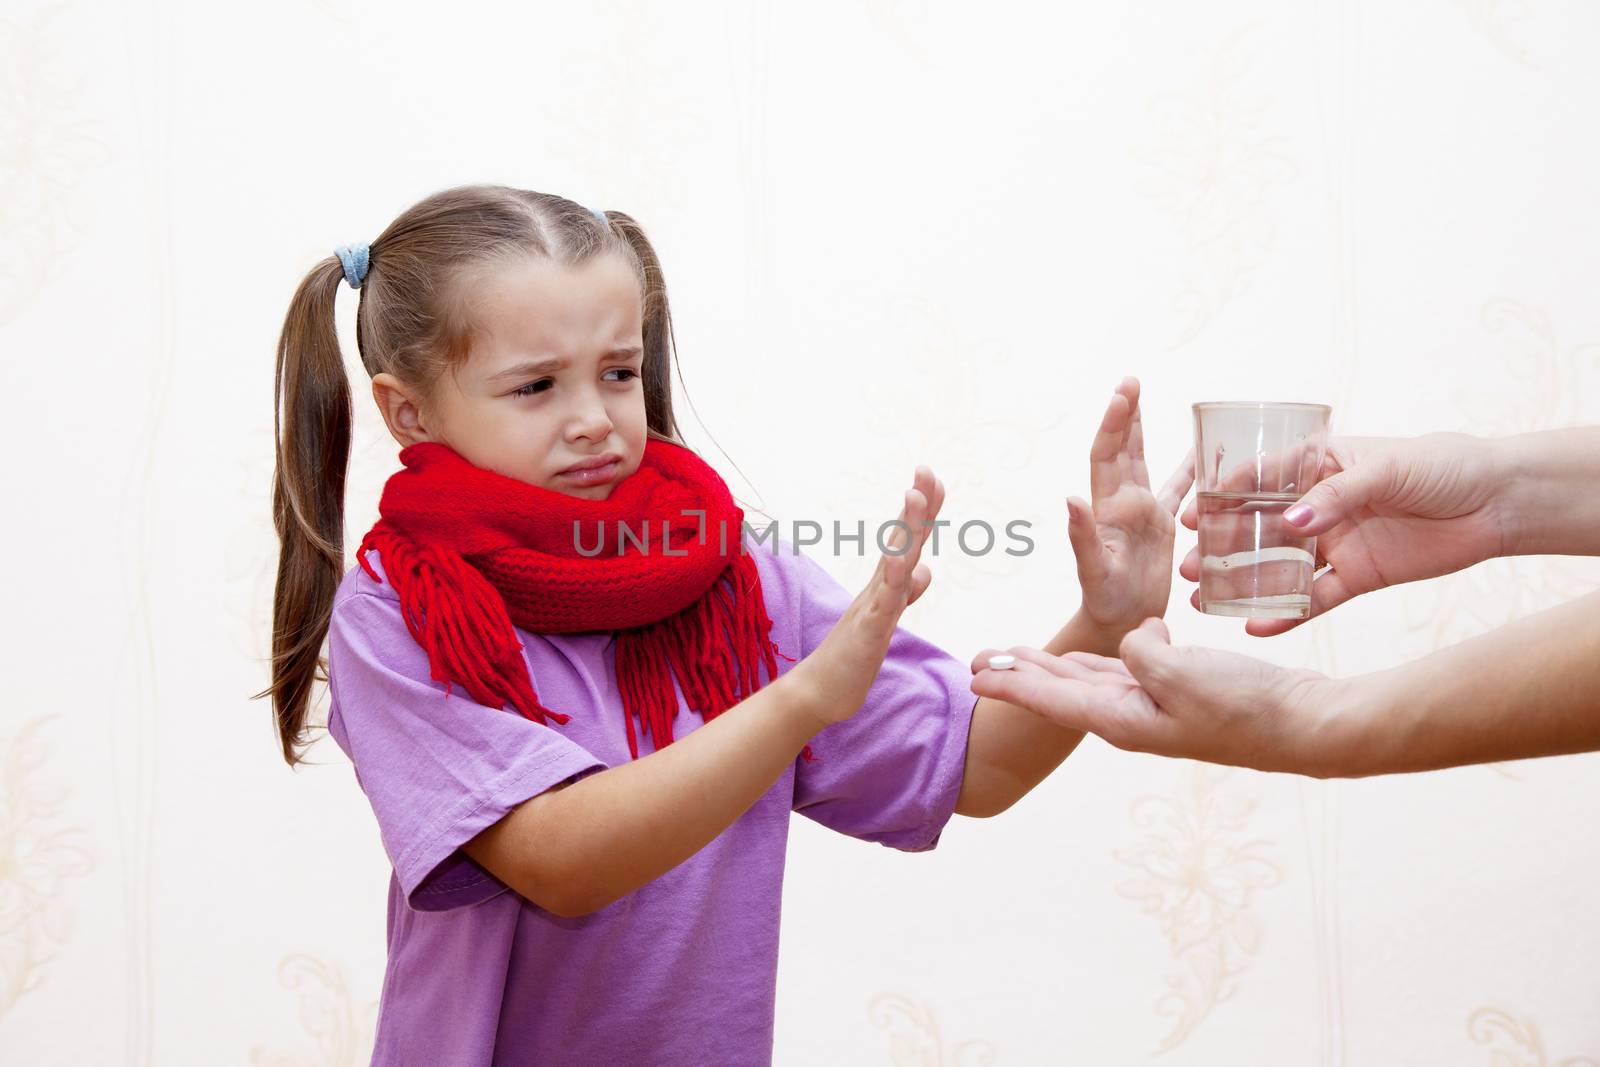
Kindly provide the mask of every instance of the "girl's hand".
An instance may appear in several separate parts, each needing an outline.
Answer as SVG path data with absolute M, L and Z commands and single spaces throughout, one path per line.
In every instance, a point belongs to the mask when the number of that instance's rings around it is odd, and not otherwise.
M 911 531 L 895 526 L 886 540 L 889 546 L 868 582 L 821 643 L 784 675 L 803 687 L 807 707 L 825 725 L 851 718 L 859 709 L 878 674 L 903 611 L 926 591 L 932 578 L 927 564 L 920 562 L 920 553 L 944 500 L 944 487 L 927 466 L 917 467 L 913 488 L 906 491 L 899 520 Z
M 985 656 L 973 662 L 972 692 L 1030 709 L 1062 727 L 1093 733 L 1120 749 L 1224 764 L 1326 777 L 1342 773 L 1348 763 L 1348 740 L 1339 737 L 1341 720 L 1352 719 L 1342 709 L 1358 705 L 1356 683 L 1332 679 L 1308 670 L 1283 668 L 1228 651 L 1194 647 L 1172 647 L 1166 625 L 1152 617 L 1122 639 L 1118 659 L 1076 651 L 1058 657 L 1026 646 L 1008 649 L 1018 659 L 1013 670 L 988 670 Z
M 1158 494 L 1152 494 L 1144 455 L 1138 379 L 1125 377 L 1111 398 L 1091 449 L 1090 464 L 1092 507 L 1076 497 L 1069 498 L 1069 537 L 1074 550 L 1082 592 L 1081 616 L 1102 638 L 1102 645 L 1108 650 L 1145 618 L 1164 615 L 1171 589 L 1175 515 L 1195 476 L 1192 451 Z
M 1506 476 L 1490 441 L 1463 434 L 1434 433 L 1408 439 L 1342 437 L 1330 440 L 1320 480 L 1284 518 L 1290 521 L 1303 506 L 1310 519 L 1295 524 L 1306 534 L 1317 534 L 1317 562 L 1329 565 L 1313 579 L 1310 617 L 1315 617 L 1356 596 L 1383 587 L 1451 573 L 1502 553 L 1507 541 L 1506 520 L 1499 507 Z M 1258 637 L 1286 632 L 1304 620 L 1257 620 L 1248 621 L 1245 631 Z M 1198 548 L 1186 556 L 1179 571 L 1189 581 L 1199 581 Z M 1181 518 L 1188 528 L 1196 528 L 1196 511 L 1193 502 Z M 1198 590 L 1191 598 L 1198 608 Z

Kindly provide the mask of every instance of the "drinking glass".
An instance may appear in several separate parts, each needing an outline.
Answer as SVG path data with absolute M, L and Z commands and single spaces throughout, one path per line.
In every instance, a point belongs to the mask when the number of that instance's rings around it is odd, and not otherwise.
M 1202 612 L 1245 618 L 1302 619 L 1309 617 L 1316 555 L 1315 538 L 1302 536 L 1283 520 L 1283 513 L 1319 480 L 1327 444 L 1331 407 L 1320 404 L 1234 401 L 1194 403 L 1196 478 L 1200 566 L 1199 599 Z

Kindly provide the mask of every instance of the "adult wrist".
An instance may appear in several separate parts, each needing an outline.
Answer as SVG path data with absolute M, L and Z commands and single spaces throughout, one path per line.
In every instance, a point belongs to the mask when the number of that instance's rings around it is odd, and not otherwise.
M 1535 471 L 1536 459 L 1529 434 L 1518 434 L 1485 441 L 1490 464 L 1492 493 L 1489 508 L 1499 535 L 1498 556 L 1514 556 L 1528 553 L 1527 519 L 1536 503 L 1538 476 Z
M 1575 427 L 1514 435 L 1496 441 L 1497 512 L 1503 530 L 1507 555 L 1554 554 L 1600 555 L 1600 427 Z
M 1348 678 L 1320 678 L 1306 684 L 1298 694 L 1302 707 L 1294 709 L 1294 717 L 1311 723 L 1298 758 L 1301 766 L 1294 769 L 1318 778 L 1355 778 L 1385 773 L 1387 749 L 1393 745 L 1393 725 L 1383 713 L 1387 703 L 1380 695 L 1377 675 Z

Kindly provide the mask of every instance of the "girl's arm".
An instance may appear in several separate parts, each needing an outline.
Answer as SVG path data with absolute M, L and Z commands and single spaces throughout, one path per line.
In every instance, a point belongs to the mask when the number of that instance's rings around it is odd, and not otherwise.
M 798 666 L 682 738 L 642 758 L 551 789 L 528 800 L 462 846 L 468 855 L 528 900 L 558 915 L 575 918 L 602 908 L 680 864 L 718 836 L 766 792 L 825 723 L 819 701 L 796 676 Z
M 1159 493 L 1152 492 L 1145 460 L 1137 378 L 1123 378 L 1110 401 L 1090 450 L 1091 505 L 1075 498 L 1068 500 L 1068 528 L 1083 594 L 1080 609 L 1044 647 L 1055 656 L 1077 650 L 1115 656 L 1119 641 L 1146 617 L 1163 613 L 1170 597 L 1176 512 L 1193 481 L 1193 458 L 1187 456 Z M 1059 766 L 1081 741 L 1083 732 L 1062 726 L 1024 708 L 987 695 L 978 700 L 973 714 L 963 784 L 955 811 L 972 817 L 988 817 L 1006 810 Z M 974 672 L 984 669 L 993 650 L 985 650 L 972 662 Z
M 1083 732 L 1057 723 L 1026 708 L 991 697 L 979 697 L 973 713 L 962 786 L 955 809 L 957 814 L 983 819 L 1003 812 L 1051 773 L 1067 758 L 1085 736 Z M 1116 643 L 1081 615 L 1075 615 L 1044 648 L 1057 656 L 1076 650 L 1115 655 Z M 985 667 L 991 652 L 986 650 L 973 663 L 974 672 Z
M 742 816 L 774 783 L 818 731 L 856 714 L 877 676 L 903 611 L 927 589 L 932 574 L 919 557 L 943 501 L 944 487 L 927 467 L 919 467 L 889 545 L 868 583 L 815 650 L 763 688 L 666 747 L 633 761 L 546 791 L 526 801 L 461 847 L 471 858 L 530 901 L 560 916 L 577 917 L 603 908 L 684 862 Z M 907 546 L 903 530 L 918 531 Z

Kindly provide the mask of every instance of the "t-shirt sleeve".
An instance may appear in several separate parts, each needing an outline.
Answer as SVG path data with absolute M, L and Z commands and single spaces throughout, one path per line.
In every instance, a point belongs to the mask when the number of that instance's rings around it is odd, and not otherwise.
M 496 709 L 477 703 L 460 687 L 432 680 L 426 652 L 409 633 L 398 601 L 363 593 L 341 598 L 332 611 L 329 635 L 330 732 L 352 761 L 358 782 L 376 814 L 381 839 L 407 903 L 416 910 L 437 911 L 478 903 L 510 888 L 459 848 L 524 801 L 555 786 L 608 766 L 591 752 L 560 733 L 560 727 L 532 722 L 511 707 Z
M 977 697 L 970 691 L 971 667 L 902 626 L 896 629 L 881 669 L 861 707 L 850 719 L 828 726 L 814 736 L 811 746 L 815 760 L 796 759 L 794 811 L 841 833 L 908 852 L 933 850 L 954 810 L 962 783 L 970 722 Z M 798 607 L 801 657 L 812 653 L 856 597 L 811 558 L 800 554 L 781 561 Z M 794 549 L 780 543 L 774 552 L 787 555 Z

